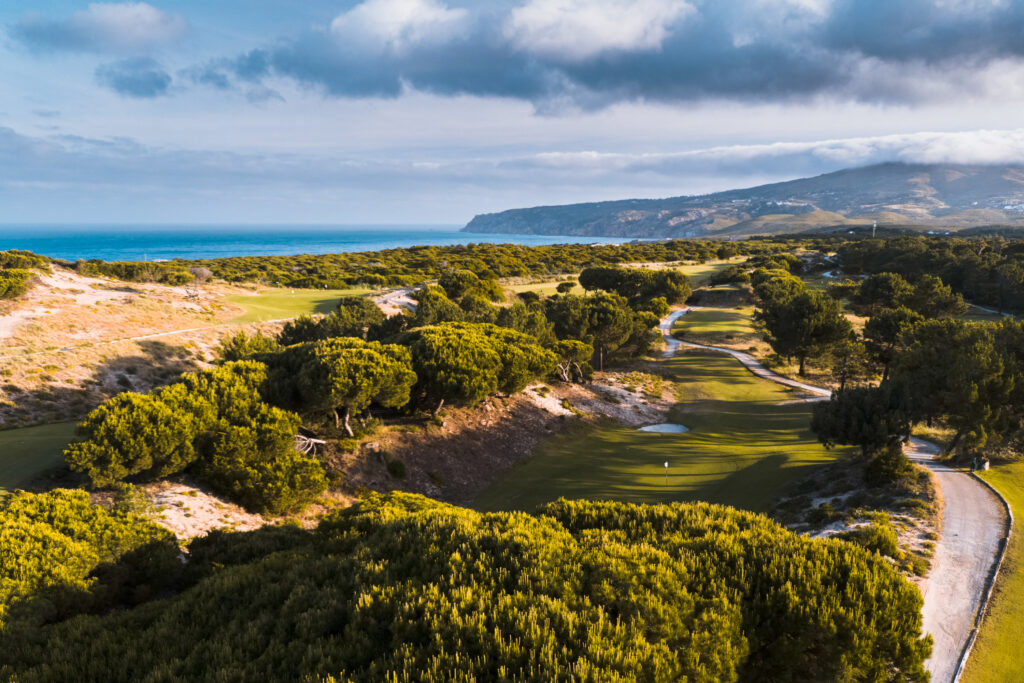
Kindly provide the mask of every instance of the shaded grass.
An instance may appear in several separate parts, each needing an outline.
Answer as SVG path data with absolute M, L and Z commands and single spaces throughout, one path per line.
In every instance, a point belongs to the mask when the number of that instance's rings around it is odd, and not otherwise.
M 1021 534 L 1024 522 L 1024 461 L 1009 464 L 994 465 L 992 470 L 980 474 L 1006 498 L 1013 512 L 1015 524 L 987 614 L 980 630 L 962 680 L 981 683 L 992 681 L 1024 681 L 1024 660 L 1018 650 L 1024 626 L 1024 539 Z
M 297 317 L 304 314 L 327 314 L 335 308 L 339 299 L 346 296 L 359 296 L 375 291 L 368 288 L 352 288 L 331 290 L 279 289 L 265 290 L 253 295 L 234 295 L 226 297 L 227 300 L 246 309 L 246 313 L 229 321 L 238 323 L 259 322 L 263 321 Z
M 958 319 L 970 322 L 979 322 L 998 323 L 1005 317 L 999 314 L 986 311 L 972 305 L 970 305 L 967 311 L 956 318 Z
M 76 423 L 60 423 L 32 427 L 0 431 L 0 494 L 23 486 L 40 474 L 63 464 L 62 453 L 64 448 L 74 437 Z
M 558 497 L 600 499 L 645 503 L 703 500 L 762 512 L 794 481 L 841 456 L 844 450 L 826 451 L 809 430 L 810 408 L 807 404 L 777 405 L 800 395 L 773 382 L 757 378 L 734 359 L 718 354 L 691 352 L 658 363 L 667 380 L 672 381 L 682 402 L 674 408 L 668 420 L 686 425 L 691 431 L 684 434 L 645 433 L 630 427 L 609 424 L 579 428 L 552 438 L 535 456 L 521 463 L 478 495 L 474 505 L 482 510 L 530 509 Z

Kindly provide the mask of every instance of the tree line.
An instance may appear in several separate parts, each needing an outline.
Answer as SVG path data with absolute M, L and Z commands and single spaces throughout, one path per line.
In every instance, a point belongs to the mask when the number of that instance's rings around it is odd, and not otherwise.
M 704 240 L 672 240 L 611 245 L 564 244 L 529 247 L 511 244 L 474 244 L 447 246 L 426 246 L 334 254 L 310 255 L 234 257 L 217 259 L 179 260 L 164 262 L 109 262 L 95 259 L 74 261 L 54 260 L 60 265 L 75 269 L 84 275 L 111 277 L 127 281 L 151 281 L 174 285 L 186 284 L 193 279 L 189 269 L 197 267 L 207 268 L 217 278 L 230 282 L 250 282 L 282 287 L 343 289 L 355 286 L 377 287 L 414 285 L 437 279 L 445 272 L 468 270 L 487 279 L 513 277 L 546 277 L 579 272 L 582 268 L 645 262 L 704 261 L 767 250 L 782 251 L 783 245 L 757 241 L 729 243 Z
M 849 241 L 837 247 L 837 263 L 846 274 L 854 276 L 887 272 L 898 274 L 913 285 L 928 275 L 937 277 L 969 302 L 1007 312 L 1024 312 L 1024 240 L 1008 239 L 998 236 L 981 238 L 902 236 L 892 238 Z

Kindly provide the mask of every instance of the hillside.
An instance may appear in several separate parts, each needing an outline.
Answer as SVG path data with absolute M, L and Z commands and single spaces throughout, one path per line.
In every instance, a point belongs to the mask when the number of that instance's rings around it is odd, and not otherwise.
M 646 237 L 736 236 L 797 233 L 824 227 L 866 224 L 937 226 L 955 229 L 992 225 L 1024 225 L 1024 165 L 989 166 L 888 163 L 839 171 L 819 176 L 700 196 L 684 196 L 661 199 L 634 199 L 569 205 L 526 208 L 476 216 L 464 227 L 467 232 Z

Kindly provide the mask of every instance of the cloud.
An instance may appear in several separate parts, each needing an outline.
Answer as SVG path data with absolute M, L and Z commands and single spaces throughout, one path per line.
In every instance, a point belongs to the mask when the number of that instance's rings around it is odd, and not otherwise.
M 683 0 L 529 0 L 526 4 L 512 10 L 504 26 L 504 35 L 518 48 L 534 54 L 560 61 L 581 61 L 606 52 L 650 51 L 659 49 L 669 34 L 669 26 L 695 9 Z
M 982 130 L 959 132 L 921 132 L 880 136 L 827 139 L 817 141 L 721 146 L 677 152 L 647 153 L 605 153 L 594 151 L 570 152 L 545 152 L 504 162 L 521 167 L 597 175 L 655 174 L 664 176 L 687 177 L 702 174 L 736 177 L 764 174 L 788 178 L 824 173 L 847 168 L 890 162 L 930 164 L 941 163 L 973 165 L 1008 164 L 1024 164 L 1024 129 L 1009 130 Z
M 338 15 L 329 25 L 260 46 L 239 57 L 216 60 L 208 64 L 224 79 L 257 82 L 269 76 L 288 78 L 334 97 L 398 97 L 411 89 L 434 94 L 508 97 L 531 101 L 540 112 L 555 113 L 571 108 L 595 109 L 626 101 L 683 103 L 711 99 L 755 102 L 821 99 L 900 104 L 1005 96 L 1003 85 L 1024 80 L 1024 3 L 1001 0 L 755 0 L 508 0 L 459 6 L 436 0 L 367 0 Z
M 146 53 L 158 47 L 179 42 L 188 33 L 188 23 L 182 16 L 164 12 L 146 3 L 92 3 L 84 10 L 76 12 L 68 19 L 51 20 L 33 12 L 11 28 L 12 37 L 34 50 L 107 53 Z
M 400 52 L 420 45 L 450 41 L 461 33 L 468 13 L 466 9 L 450 8 L 435 0 L 367 0 L 336 17 L 330 25 L 330 32 L 344 47 L 355 45 Z
M 167 94 L 173 79 L 155 60 L 145 57 L 139 57 L 103 64 L 96 68 L 95 76 L 98 83 L 123 96 L 135 98 L 153 98 Z
M 886 162 L 1020 163 L 1024 156 L 1024 129 L 944 133 L 938 132 L 717 147 L 656 153 L 614 153 L 580 150 L 494 151 L 461 158 L 418 150 L 390 150 L 389 154 L 344 155 L 324 149 L 302 153 L 285 153 L 148 146 L 129 139 L 24 134 L 0 126 L 0 191 L 8 220 L 152 222 L 157 215 L 184 222 L 336 222 L 341 214 L 350 222 L 461 222 L 478 213 L 523 206 L 705 193 L 809 176 L 859 165 Z

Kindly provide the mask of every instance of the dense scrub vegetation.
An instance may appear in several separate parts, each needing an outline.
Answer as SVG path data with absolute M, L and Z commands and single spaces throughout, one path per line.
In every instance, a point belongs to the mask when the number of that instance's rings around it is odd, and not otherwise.
M 581 268 L 625 263 L 691 260 L 702 261 L 768 249 L 781 250 L 783 246 L 764 242 L 723 243 L 711 241 L 675 240 L 615 245 L 595 245 L 575 244 L 531 247 L 509 244 L 474 244 L 451 246 L 427 246 L 377 251 L 319 255 L 238 257 L 220 259 L 155 263 L 86 261 L 60 263 L 87 275 L 103 275 L 129 281 L 149 280 L 175 284 L 191 281 L 189 267 L 201 266 L 209 269 L 215 277 L 234 282 L 256 282 L 279 286 L 339 289 L 355 285 L 378 286 L 412 285 L 439 278 L 442 274 L 467 270 L 480 277 L 540 277 L 579 272 Z
M 49 260 L 30 252 L 15 250 L 0 251 L 0 300 L 17 298 L 27 291 L 32 275 L 32 269 L 49 270 Z
M 301 456 L 294 448 L 294 439 L 300 423 L 299 416 L 268 404 L 262 400 L 261 389 L 268 377 L 264 364 L 241 360 L 207 372 L 185 374 L 181 381 L 148 394 L 122 393 L 90 413 L 79 427 L 80 440 L 66 448 L 65 459 L 71 469 L 86 474 L 94 486 L 106 486 L 128 479 L 159 479 L 190 468 L 219 491 L 253 510 L 281 513 L 303 506 L 326 489 L 327 483 L 322 467 L 314 460 Z
M 239 534 L 216 533 L 192 543 L 180 584 L 192 586 L 168 598 L 104 616 L 79 616 L 44 628 L 0 634 L 0 676 L 21 681 L 248 680 L 445 681 L 458 680 L 743 681 L 866 680 L 926 681 L 922 663 L 930 650 L 930 638 L 921 638 L 920 593 L 878 556 L 847 543 L 802 538 L 757 515 L 705 504 L 648 506 L 562 501 L 545 506 L 536 517 L 520 513 L 481 514 L 409 495 L 370 498 L 323 521 L 314 533 L 286 527 Z
M 17 250 L 8 250 L 4 251 L 0 251 L 0 270 L 14 269 L 31 270 L 29 269 L 49 270 L 50 259 L 27 251 Z
M 5 299 L 13 299 L 19 297 L 27 291 L 30 278 L 32 274 L 31 271 L 23 269 L 2 269 L 0 272 L 0 300 Z
M 19 491 L 0 501 L 0 635 L 13 624 L 23 627 L 56 620 L 85 609 L 96 609 L 118 598 L 117 591 L 124 591 L 129 585 L 137 597 L 142 597 L 144 585 L 153 577 L 148 570 L 167 563 L 177 564 L 177 547 L 172 533 L 131 513 L 117 510 L 111 513 L 91 504 L 86 492 L 58 489 L 39 495 Z M 122 561 L 129 562 L 133 555 L 146 561 L 134 563 L 137 570 L 131 580 L 118 588 L 112 585 L 109 573 L 103 591 L 97 590 L 101 565 Z

